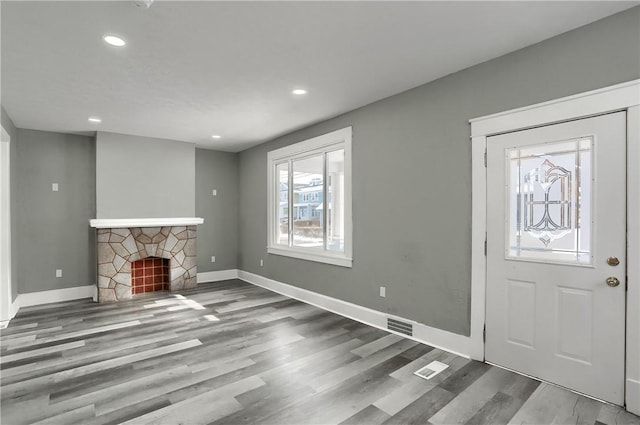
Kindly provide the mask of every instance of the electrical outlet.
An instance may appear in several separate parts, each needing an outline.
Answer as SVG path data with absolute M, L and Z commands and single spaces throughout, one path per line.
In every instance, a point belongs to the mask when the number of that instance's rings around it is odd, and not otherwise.
M 52 183 L 52 191 L 57 192 L 59 190 L 59 186 L 58 183 Z
M 217 190 L 215 189 L 212 190 L 212 195 L 215 196 L 217 196 Z
M 260 259 L 260 267 L 263 267 L 264 266 L 264 262 L 263 259 Z
M 62 277 L 62 269 L 56 269 L 56 277 L 58 278 Z
M 379 289 L 379 293 L 380 297 L 386 297 L 386 287 L 384 286 L 380 286 Z
M 213 264 L 216 260 L 216 257 L 215 256 L 211 256 L 211 261 Z

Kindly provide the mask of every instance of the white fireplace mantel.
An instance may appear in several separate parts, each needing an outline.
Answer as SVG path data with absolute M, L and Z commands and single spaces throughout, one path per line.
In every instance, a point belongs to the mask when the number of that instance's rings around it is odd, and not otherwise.
M 90 219 L 89 222 L 91 227 L 100 229 L 109 228 L 123 228 L 146 227 L 182 226 L 187 226 L 203 224 L 205 219 L 198 217 L 172 217 L 170 218 L 135 218 L 113 219 Z

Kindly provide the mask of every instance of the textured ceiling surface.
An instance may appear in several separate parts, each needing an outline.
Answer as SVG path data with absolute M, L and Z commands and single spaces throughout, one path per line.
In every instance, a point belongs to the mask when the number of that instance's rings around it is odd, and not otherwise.
M 294 130 L 340 114 L 589 23 L 638 4 L 634 2 L 597 1 L 541 2 L 381 2 L 271 2 L 155 1 L 150 8 L 139 7 L 132 1 L 79 1 L 23 2 L 1 1 L 1 103 L 18 128 L 78 133 L 98 130 L 191 142 L 203 147 L 236 152 Z M 105 44 L 101 37 L 106 33 L 121 35 L 128 44 L 119 49 Z M 290 92 L 296 88 L 307 88 L 308 94 L 297 97 Z M 88 123 L 88 116 L 100 116 L 101 124 Z

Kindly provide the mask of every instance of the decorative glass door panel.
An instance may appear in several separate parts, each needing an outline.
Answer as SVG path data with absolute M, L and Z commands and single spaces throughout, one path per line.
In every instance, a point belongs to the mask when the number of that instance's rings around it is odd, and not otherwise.
M 508 239 L 506 258 L 522 260 L 587 265 L 591 264 L 591 207 L 592 157 L 593 137 L 584 137 L 579 139 L 557 142 L 550 142 L 524 148 L 512 148 L 506 150 L 506 156 L 508 175 L 507 199 L 509 212 L 506 232 Z

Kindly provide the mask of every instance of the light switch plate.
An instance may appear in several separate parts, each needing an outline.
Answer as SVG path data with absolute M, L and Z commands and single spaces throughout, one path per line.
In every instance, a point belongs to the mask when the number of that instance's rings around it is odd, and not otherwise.
M 58 185 L 58 183 L 52 183 L 52 191 L 57 192 L 59 190 Z
M 62 269 L 56 269 L 56 277 L 58 278 L 62 277 Z

